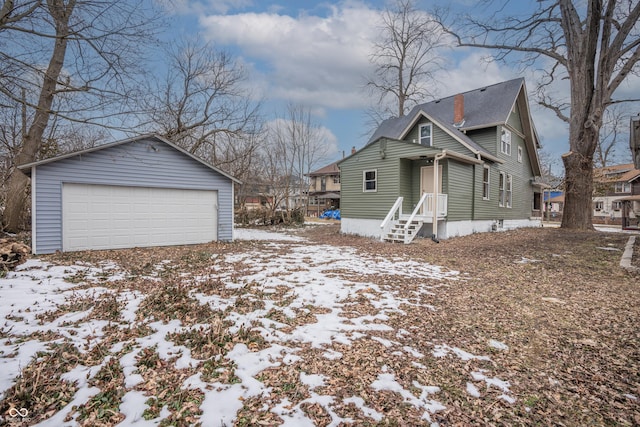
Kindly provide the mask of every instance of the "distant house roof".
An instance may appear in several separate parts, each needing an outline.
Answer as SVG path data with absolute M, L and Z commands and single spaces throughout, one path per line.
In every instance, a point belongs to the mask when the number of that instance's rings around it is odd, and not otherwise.
M 626 164 L 614 165 L 601 168 L 596 168 L 594 171 L 595 180 L 602 182 L 630 182 L 640 177 L 640 169 L 635 169 L 633 163 Z
M 508 118 L 520 96 L 524 104 L 521 116 L 525 127 L 525 134 L 532 138 L 535 149 L 539 146 L 537 134 L 533 125 L 529 120 L 529 111 L 523 77 L 476 89 L 462 93 L 464 100 L 464 122 L 458 126 L 454 125 L 454 95 L 444 98 L 418 105 L 412 109 L 410 113 L 402 117 L 387 119 L 381 124 L 368 141 L 367 145 L 383 137 L 393 139 L 402 139 L 421 116 L 428 118 L 457 139 L 472 151 L 492 160 L 497 160 L 493 155 L 466 135 L 465 131 L 507 124 Z M 529 154 L 536 156 L 533 152 Z
M 309 173 L 308 176 L 334 175 L 339 175 L 340 171 L 337 165 L 337 161 L 333 163 L 332 163 L 317 170 Z

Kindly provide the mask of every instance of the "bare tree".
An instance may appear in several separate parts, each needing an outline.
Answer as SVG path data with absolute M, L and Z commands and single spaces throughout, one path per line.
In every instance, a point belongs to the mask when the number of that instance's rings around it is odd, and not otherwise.
M 254 134 L 260 129 L 259 117 L 260 103 L 253 101 L 253 94 L 246 88 L 249 77 L 242 65 L 229 53 L 215 48 L 212 44 L 194 40 L 183 39 L 170 46 L 167 51 L 168 71 L 163 81 L 157 84 L 148 103 L 148 107 L 152 128 L 191 152 L 216 164 L 232 162 L 226 155 L 239 153 L 232 146 L 238 142 L 245 147 L 247 141 L 255 141 Z
M 391 7 L 383 11 L 380 29 L 380 38 L 374 45 L 370 60 L 375 67 L 374 75 L 367 80 L 367 86 L 371 92 L 378 95 L 378 104 L 384 110 L 374 109 L 371 114 L 376 116 L 373 121 L 378 121 L 385 116 L 404 116 L 412 106 L 435 96 L 435 72 L 442 68 L 442 59 L 438 54 L 438 49 L 444 46 L 443 32 L 436 21 L 428 13 L 416 10 L 414 0 L 395 0 Z M 391 98 L 394 108 L 389 107 Z
M 617 149 L 622 141 L 627 142 L 629 137 L 629 118 L 632 114 L 619 104 L 611 106 L 604 111 L 603 121 L 595 154 L 594 162 L 595 166 L 601 168 L 609 166 L 619 158 Z M 622 154 L 622 158 L 626 157 Z
M 321 162 L 326 161 L 329 150 L 329 146 L 318 125 L 313 122 L 310 110 L 303 106 L 289 103 L 285 117 L 277 118 L 270 126 L 267 139 L 261 154 L 264 160 L 264 176 L 274 199 L 273 209 L 283 206 L 287 210 L 296 207 L 304 207 L 308 185 L 307 174 Z M 293 197 L 298 200 L 297 206 L 292 206 L 291 201 Z
M 0 35 L 0 95 L 4 100 L 0 105 L 8 105 L 11 101 L 22 103 L 32 112 L 15 159 L 16 164 L 30 163 L 36 159 L 51 117 L 82 123 L 93 123 L 112 126 L 116 117 L 125 112 L 139 84 L 130 84 L 142 61 L 144 42 L 149 41 L 158 27 L 157 15 L 147 9 L 145 0 L 48 0 L 18 2 L 6 1 L 2 5 Z M 11 173 L 7 185 L 8 194 L 2 223 L 8 231 L 18 231 L 26 202 L 27 177 L 15 168 Z M 27 98 L 22 97 L 26 90 Z
M 495 59 L 504 60 L 509 54 L 518 53 L 523 64 L 527 66 L 538 63 L 543 77 L 538 83 L 539 103 L 555 112 L 558 117 L 569 124 L 569 151 L 561 157 L 565 168 L 565 210 L 561 227 L 576 229 L 593 229 L 591 202 L 593 183 L 594 153 L 597 147 L 604 111 L 612 104 L 631 100 L 614 98 L 621 84 L 629 75 L 638 73 L 637 65 L 640 58 L 640 38 L 638 22 L 640 15 L 640 1 L 590 0 L 582 2 L 567 0 L 540 0 L 532 14 L 524 17 L 495 16 L 489 20 L 471 16 L 460 17 L 448 30 L 457 40 L 459 46 L 495 49 L 499 52 Z M 570 100 L 561 100 L 554 96 L 553 86 L 562 79 L 568 79 Z M 501 11 L 506 2 L 496 8 Z

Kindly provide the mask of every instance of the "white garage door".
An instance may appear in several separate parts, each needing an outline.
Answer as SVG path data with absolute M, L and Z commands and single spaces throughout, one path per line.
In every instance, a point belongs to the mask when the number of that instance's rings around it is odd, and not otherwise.
M 204 243 L 217 240 L 217 191 L 158 188 L 73 184 L 64 183 L 63 188 L 63 251 L 91 249 L 108 249 Z

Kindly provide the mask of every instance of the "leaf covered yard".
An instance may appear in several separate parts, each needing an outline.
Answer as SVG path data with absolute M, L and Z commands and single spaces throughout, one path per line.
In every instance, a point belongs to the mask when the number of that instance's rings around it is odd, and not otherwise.
M 639 277 L 618 267 L 628 235 L 541 229 L 479 234 L 435 243 L 425 239 L 404 247 L 340 234 L 334 224 L 283 233 L 238 230 L 240 241 L 195 246 L 61 254 L 32 259 L 0 280 L 0 420 L 9 425 L 191 425 L 214 426 L 249 425 L 640 425 Z

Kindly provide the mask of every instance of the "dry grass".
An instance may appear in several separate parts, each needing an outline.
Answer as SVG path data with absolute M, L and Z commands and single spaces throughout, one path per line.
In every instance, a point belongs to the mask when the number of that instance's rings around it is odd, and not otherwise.
M 271 389 L 268 395 L 247 398 L 235 424 L 240 425 L 278 425 L 282 420 L 269 410 L 285 398 L 295 405 L 315 394 L 333 396 L 335 414 L 351 418 L 356 426 L 377 424 L 353 404 L 341 403 L 344 398 L 360 395 L 365 405 L 385 415 L 380 425 L 424 425 L 421 412 L 396 393 L 374 391 L 371 386 L 383 368 L 393 372 L 397 381 L 417 397 L 423 392 L 413 382 L 441 387 L 432 397 L 447 408 L 431 417 L 443 426 L 510 425 L 640 425 L 640 402 L 629 395 L 640 396 L 640 276 L 622 270 L 618 264 L 628 235 L 543 229 L 474 235 L 435 243 L 425 239 L 410 245 L 395 245 L 339 234 L 336 224 L 298 230 L 312 244 L 329 244 L 336 248 L 351 247 L 368 256 L 426 262 L 461 272 L 461 280 L 443 282 L 369 274 L 356 277 L 349 271 L 336 271 L 332 274 L 379 285 L 410 302 L 386 321 L 395 331 L 375 332 L 377 338 L 394 340 L 412 351 L 429 355 L 435 346 L 451 344 L 477 355 L 489 355 L 492 360 L 424 357 L 417 366 L 406 351 L 364 336 L 349 345 L 334 343 L 330 349 L 344 355 L 339 361 L 326 359 L 324 350 L 301 344 L 296 363 L 278 365 L 263 371 L 255 378 Z M 183 425 L 197 424 L 203 393 L 179 388 L 182 381 L 199 370 L 204 381 L 232 384 L 238 382 L 233 365 L 223 356 L 240 342 L 255 352 L 268 346 L 258 332 L 248 329 L 231 334 L 225 316 L 232 312 L 246 313 L 263 307 L 268 298 L 275 306 L 265 317 L 283 324 L 284 329 L 315 322 L 323 310 L 312 307 L 296 308 L 296 317 L 288 317 L 274 308 L 287 306 L 289 298 L 285 288 L 268 295 L 260 294 L 258 284 L 247 284 L 245 288 L 228 289 L 217 278 L 184 284 L 183 273 L 196 277 L 223 265 L 231 278 L 247 274 L 245 264 L 225 265 L 224 255 L 267 249 L 266 242 L 238 242 L 180 247 L 88 252 L 48 256 L 47 261 L 64 264 L 80 261 L 97 265 L 108 258 L 126 271 L 125 280 L 100 284 L 114 290 L 136 290 L 148 296 L 138 309 L 138 322 L 180 320 L 185 326 L 208 324 L 167 338 L 190 349 L 202 362 L 197 368 L 176 369 L 172 361 L 160 360 L 154 348 L 143 349 L 137 357 L 138 370 L 145 380 L 136 388 L 149 396 L 147 416 L 154 417 L 164 405 L 172 412 L 164 424 Z M 99 364 L 99 354 L 80 354 L 64 346 L 56 346 L 24 368 L 17 382 L 0 403 L 0 412 L 28 405 L 33 422 L 47 418 L 72 397 L 75 385 L 59 380 L 61 375 L 80 363 L 91 365 Z M 121 367 L 113 358 L 92 381 L 102 391 L 99 397 L 76 409 L 81 424 L 113 425 L 122 419 L 117 402 L 125 392 Z M 464 390 L 471 374 L 482 370 L 510 383 L 510 394 L 518 400 L 512 405 L 499 398 L 501 391 L 494 387 L 482 389 L 482 398 L 473 397 Z M 343 311 L 346 318 L 366 315 L 376 310 L 360 291 L 350 296 Z M 217 312 L 198 303 L 188 291 L 235 299 L 235 306 Z M 113 297 L 105 295 L 96 301 L 95 317 L 118 323 Z M 331 423 L 331 416 L 322 405 L 302 402 L 300 409 L 319 426 Z M 147 328 L 110 330 L 121 335 L 104 340 L 110 344 L 148 334 Z M 324 375 L 325 385 L 312 389 L 300 381 L 301 372 Z M 86 310 L 87 301 L 82 299 L 40 319 L 48 322 L 66 310 Z M 508 350 L 500 351 L 488 345 L 490 338 L 509 344 Z M 417 295 L 416 290 L 431 286 L 434 292 Z M 288 246 L 283 244 L 276 255 L 286 255 Z M 395 334 L 402 329 L 408 332 L 402 336 Z

